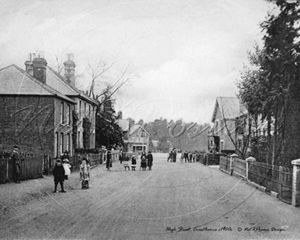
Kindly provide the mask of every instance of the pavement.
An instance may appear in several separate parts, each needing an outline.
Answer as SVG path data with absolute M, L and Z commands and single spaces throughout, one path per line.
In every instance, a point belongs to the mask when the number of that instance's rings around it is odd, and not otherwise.
M 154 165 L 152 171 L 124 171 L 124 167 L 118 162 L 114 163 L 111 171 L 106 171 L 105 166 L 101 165 L 91 170 L 90 190 L 82 190 L 78 172 L 72 173 L 69 179 L 65 183 L 67 193 L 52 193 L 53 187 L 53 177 L 49 176 L 39 179 L 25 181 L 20 184 L 13 183 L 0 185 L 0 239 L 126 239 L 130 240 L 141 239 L 231 239 L 300 239 L 299 223 L 300 219 L 300 209 L 282 202 L 261 191 L 239 178 L 227 175 L 214 166 L 204 166 L 198 163 L 174 163 L 166 162 L 166 154 L 154 154 Z

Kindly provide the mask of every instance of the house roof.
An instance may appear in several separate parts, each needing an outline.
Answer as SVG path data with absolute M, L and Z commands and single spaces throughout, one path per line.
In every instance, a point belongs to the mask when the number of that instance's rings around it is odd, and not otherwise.
M 75 87 L 66 82 L 64 78 L 54 70 L 51 67 L 47 66 L 47 85 L 48 85 L 56 89 L 62 93 L 63 94 L 72 97 L 78 97 L 83 99 L 95 105 L 98 105 L 98 102 L 95 100 L 91 98 L 81 91 Z
M 52 96 L 56 96 L 70 102 L 75 103 L 72 99 L 62 94 L 58 91 L 36 79 L 25 71 L 17 66 L 13 64 L 1 69 L 0 70 L 0 84 L 1 86 L 0 91 L 0 95 L 33 95 Z
M 125 132 L 129 131 L 129 120 L 125 119 L 118 119 L 117 122 L 118 126 L 119 125 L 123 132 Z
M 215 104 L 214 111 L 212 117 L 212 121 L 213 123 L 216 119 L 216 116 L 219 109 L 222 115 L 225 119 L 234 119 L 239 116 L 243 114 L 247 111 L 245 107 L 241 104 L 238 98 L 234 97 L 217 97 Z
M 129 131 L 129 135 L 131 135 L 136 131 L 139 129 L 141 129 L 149 135 L 149 133 L 140 125 L 136 124 L 136 125 L 131 126 Z

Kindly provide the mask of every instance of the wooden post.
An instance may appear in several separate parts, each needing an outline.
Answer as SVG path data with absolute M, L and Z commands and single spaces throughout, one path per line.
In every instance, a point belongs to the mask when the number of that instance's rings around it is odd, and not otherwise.
M 293 166 L 293 172 L 292 189 L 292 205 L 296 207 L 299 206 L 300 196 L 300 159 L 296 159 L 291 162 Z
M 252 162 L 257 160 L 253 157 L 248 157 L 246 160 L 246 178 L 248 182 L 249 178 L 249 162 Z

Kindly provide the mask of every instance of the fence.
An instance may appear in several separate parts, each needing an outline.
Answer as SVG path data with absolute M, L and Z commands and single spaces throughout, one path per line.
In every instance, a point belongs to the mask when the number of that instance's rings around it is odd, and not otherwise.
M 103 164 L 106 160 L 106 152 L 104 151 L 100 151 L 102 152 L 96 153 L 76 154 L 70 157 L 69 161 L 71 166 L 71 171 L 75 171 L 79 170 L 79 167 L 83 158 L 86 158 L 90 163 L 91 167 L 94 167 L 98 165 Z M 44 159 L 44 164 L 43 173 L 47 175 L 52 174 L 52 170 L 55 164 L 56 160 L 57 159 L 47 156 Z M 119 158 L 119 150 L 115 150 L 111 152 L 112 154 L 112 160 L 113 162 L 118 160 Z
M 291 168 L 284 168 L 280 166 L 274 166 L 263 163 L 257 162 L 249 162 L 248 178 L 249 180 L 258 184 L 265 187 L 267 191 L 273 191 L 278 193 L 278 198 L 290 204 L 291 204 L 292 200 L 292 184 L 293 174 Z
M 43 176 L 43 156 L 39 155 L 25 154 L 20 154 L 20 158 L 24 160 L 21 161 L 21 169 L 20 180 L 25 180 L 39 178 Z M 0 156 L 0 183 L 14 182 L 14 169 L 12 160 L 10 159 L 10 155 L 6 153 L 1 153 Z
M 220 159 L 220 169 L 228 173 L 229 174 L 231 174 L 230 163 L 230 159 L 229 157 L 221 156 Z
M 199 162 L 205 165 L 219 165 L 220 163 L 220 157 L 223 155 L 219 154 L 205 153 L 200 153 L 199 156 Z
M 292 169 L 279 166 L 274 166 L 259 162 L 253 161 L 249 161 L 236 158 L 224 157 L 220 157 L 220 170 L 227 173 L 231 175 L 237 175 L 250 181 L 258 185 L 265 187 L 267 193 L 272 191 L 277 193 L 277 197 L 281 200 L 287 203 L 292 204 L 292 190 L 293 174 Z

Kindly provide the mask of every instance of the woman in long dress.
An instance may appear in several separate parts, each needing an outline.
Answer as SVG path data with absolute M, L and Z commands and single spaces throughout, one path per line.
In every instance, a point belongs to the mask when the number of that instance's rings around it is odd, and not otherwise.
M 141 160 L 141 168 L 144 172 L 146 170 L 147 164 L 147 157 L 145 152 L 142 152 L 142 154 L 140 158 Z

